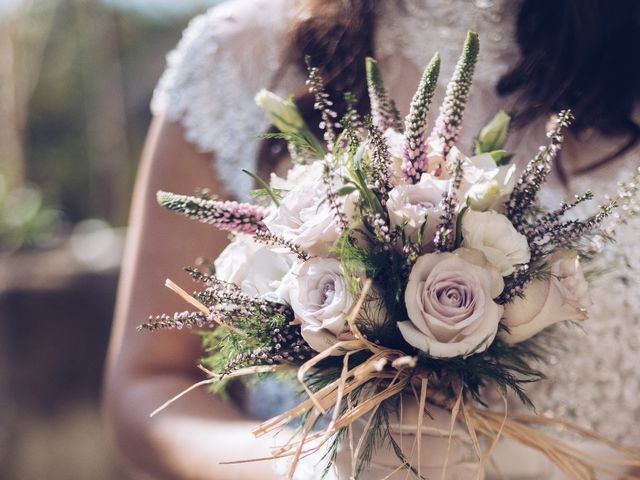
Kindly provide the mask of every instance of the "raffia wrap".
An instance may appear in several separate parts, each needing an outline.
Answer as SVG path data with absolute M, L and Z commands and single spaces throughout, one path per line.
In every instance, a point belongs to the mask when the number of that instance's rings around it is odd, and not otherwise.
M 363 446 L 361 441 L 370 427 L 370 419 L 383 402 L 401 394 L 413 396 L 418 407 L 415 422 L 414 446 L 410 449 L 418 454 L 407 456 L 416 463 L 398 465 L 397 472 L 410 467 L 420 476 L 425 474 L 423 457 L 422 432 L 426 421 L 430 420 L 426 414 L 433 405 L 450 412 L 447 448 L 442 461 L 441 478 L 446 478 L 447 467 L 458 422 L 462 423 L 466 429 L 475 455 L 475 471 L 470 478 L 482 480 L 498 441 L 504 437 L 541 453 L 569 478 L 581 480 L 597 479 L 597 473 L 616 474 L 621 468 L 640 469 L 640 450 L 626 447 L 578 425 L 559 418 L 509 412 L 507 398 L 501 394 L 505 410 L 498 412 L 478 407 L 469 401 L 463 387 L 449 381 L 444 389 L 442 379 L 435 378 L 433 373 L 419 369 L 415 358 L 400 351 L 379 346 L 367 340 L 355 322 L 373 283 L 368 279 L 364 284 L 361 294 L 348 319 L 348 325 L 354 339 L 337 343 L 298 368 L 297 377 L 308 398 L 295 407 L 259 425 L 253 432 L 257 438 L 283 428 L 292 421 L 308 413 L 299 434 L 273 451 L 271 457 L 239 461 L 227 463 L 244 463 L 286 457 L 293 458 L 287 478 L 291 479 L 301 458 L 323 449 L 340 430 L 348 428 L 351 462 L 354 466 Z M 345 352 L 342 373 L 337 380 L 314 392 L 306 385 L 305 378 L 322 360 L 337 352 Z M 597 442 L 608 447 L 612 454 L 597 454 L 578 447 L 571 442 L 555 438 L 538 427 L 559 427 L 584 439 Z M 247 368 L 237 371 L 231 376 L 241 376 L 293 368 L 285 365 Z M 169 280 L 166 285 L 208 316 L 209 309 Z M 366 361 L 353 368 L 348 368 L 348 357 L 367 350 L 371 355 Z M 318 419 L 331 410 L 333 414 L 327 427 L 319 431 L 312 431 Z M 217 382 L 221 376 L 206 370 L 210 378 L 193 386 L 193 388 Z M 351 393 L 364 386 L 367 391 L 356 404 L 351 401 Z M 628 474 L 618 478 L 640 479 L 639 474 Z M 187 390 L 158 409 L 156 413 L 187 392 Z M 234 329 L 229 325 L 220 323 L 220 327 Z

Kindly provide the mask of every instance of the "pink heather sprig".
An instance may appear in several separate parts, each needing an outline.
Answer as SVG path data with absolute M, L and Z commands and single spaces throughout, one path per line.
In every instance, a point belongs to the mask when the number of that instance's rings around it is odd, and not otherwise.
M 230 232 L 251 234 L 266 229 L 262 221 L 267 212 L 261 207 L 250 204 L 231 201 L 220 201 L 195 197 L 167 192 L 159 191 L 157 195 L 158 203 L 163 207 L 204 223 L 210 224 L 221 230 Z
M 400 132 L 403 128 L 402 122 L 400 118 L 400 114 L 394 102 L 389 96 L 384 86 L 378 66 L 377 61 L 370 57 L 366 58 L 366 73 L 369 97 L 370 97 L 371 112 L 373 124 L 383 132 L 390 128 Z
M 468 96 L 479 51 L 479 43 L 478 34 L 474 32 L 468 32 L 461 56 L 457 64 L 452 78 L 447 87 L 445 98 L 442 104 L 431 138 L 440 139 L 443 145 L 443 151 L 445 158 L 450 149 L 454 146 L 458 139 Z
M 410 183 L 417 183 L 420 179 L 421 175 L 428 170 L 427 159 L 426 130 L 427 116 L 436 86 L 440 68 L 440 55 L 436 53 L 423 73 L 419 86 L 412 100 L 409 113 L 405 121 L 405 130 L 402 169 L 405 176 Z

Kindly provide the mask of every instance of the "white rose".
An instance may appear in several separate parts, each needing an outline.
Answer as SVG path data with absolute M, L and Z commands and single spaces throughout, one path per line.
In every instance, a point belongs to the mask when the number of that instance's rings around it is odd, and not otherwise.
M 330 203 L 327 199 L 327 188 L 323 180 L 315 180 L 307 182 L 300 183 L 282 198 L 279 206 L 262 221 L 271 232 L 295 243 L 312 255 L 326 255 L 332 245 L 340 236 L 339 221 Z M 340 197 L 343 211 L 348 219 L 352 216 L 354 209 L 353 196 Z
M 387 208 L 392 226 L 399 226 L 405 224 L 405 232 L 411 239 L 415 241 L 422 226 L 426 222 L 424 233 L 425 243 L 433 238 L 438 225 L 442 211 L 441 205 L 443 196 L 448 190 L 450 184 L 448 180 L 437 179 L 428 174 L 423 174 L 419 183 L 400 185 L 392 189 L 389 193 Z
M 271 173 L 270 183 L 271 187 L 282 190 L 290 190 L 302 183 L 313 181 L 317 181 L 322 178 L 324 166 L 321 161 L 316 161 L 309 164 L 297 164 L 287 171 L 286 179 L 281 178 L 276 173 Z
M 502 195 L 500 185 L 495 180 L 490 182 L 485 182 L 472 185 L 466 195 L 466 203 L 472 210 L 479 211 L 486 211 L 493 208 Z
M 249 269 L 249 264 L 248 260 L 260 247 L 249 234 L 236 234 L 233 239 L 219 255 L 214 262 L 216 277 L 222 281 L 234 284 L 239 286 L 246 277 Z
M 348 330 L 346 319 L 354 303 L 340 261 L 333 259 L 313 258 L 296 266 L 288 280 L 289 284 L 290 304 L 296 317 L 301 323 L 301 335 L 314 350 L 321 352 L 335 344 L 338 340 L 338 336 Z
M 462 156 L 463 179 L 460 196 L 470 200 L 469 204 L 472 209 L 482 211 L 491 209 L 502 212 L 506 200 L 513 190 L 516 179 L 516 165 L 497 166 L 494 160 L 489 153 L 469 157 L 465 156 L 454 146 L 448 155 Z
M 217 279 L 238 285 L 242 292 L 253 297 L 261 297 L 272 301 L 284 303 L 288 301 L 287 290 L 282 288 L 281 283 L 296 261 L 296 257 L 290 253 L 279 251 L 257 243 L 248 235 L 237 235 L 234 239 L 217 258 L 214 263 Z
M 411 271 L 405 294 L 405 301 L 410 321 L 398 322 L 399 329 L 404 338 L 409 344 L 435 358 L 449 358 L 484 351 L 494 340 L 504 308 L 493 301 L 503 290 L 504 284 L 502 277 L 487 261 L 482 252 L 465 249 L 459 249 L 452 253 L 430 253 L 419 258 Z
M 532 281 L 525 290 L 523 297 L 518 297 L 506 305 L 503 322 L 509 329 L 509 333 L 503 331 L 500 336 L 506 343 L 515 344 L 528 339 L 549 326 L 560 321 L 569 320 L 577 321 L 588 319 L 586 309 L 592 304 L 588 295 L 588 284 L 585 278 L 576 253 L 568 250 L 562 250 L 553 254 L 549 260 L 550 264 L 550 278 Z
M 530 259 L 530 250 L 526 237 L 518 232 L 505 216 L 493 211 L 479 212 L 469 210 L 464 213 L 461 226 L 463 239 L 462 246 L 479 250 L 484 253 L 490 263 L 494 265 L 503 276 L 509 275 L 515 271 L 515 266 L 528 263 Z

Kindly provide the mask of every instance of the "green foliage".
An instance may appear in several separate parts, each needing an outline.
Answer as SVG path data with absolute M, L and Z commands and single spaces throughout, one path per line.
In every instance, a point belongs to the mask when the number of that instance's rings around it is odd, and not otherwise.
M 299 156 L 301 163 L 307 163 L 324 158 L 326 151 L 324 147 L 313 133 L 307 129 L 302 132 L 291 132 L 269 133 L 262 134 L 258 137 L 265 139 L 281 139 L 286 141 L 295 151 Z
M 245 169 L 242 169 L 242 172 L 246 174 L 252 178 L 261 188 L 253 191 L 252 194 L 253 198 L 263 198 L 265 195 L 271 198 L 271 199 L 276 206 L 280 206 L 281 193 L 274 189 L 272 187 L 256 174 L 253 173 Z
M 10 188 L 5 176 L 0 173 L 0 249 L 9 250 L 15 250 L 20 248 L 36 246 L 54 233 L 60 222 L 60 212 L 51 206 L 46 204 L 40 190 L 32 186 L 20 186 Z

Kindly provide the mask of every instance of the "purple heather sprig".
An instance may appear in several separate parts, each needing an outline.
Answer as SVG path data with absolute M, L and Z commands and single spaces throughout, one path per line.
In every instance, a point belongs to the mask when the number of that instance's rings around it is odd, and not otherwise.
M 163 207 L 204 223 L 210 224 L 221 230 L 237 233 L 252 234 L 260 230 L 267 229 L 262 222 L 267 212 L 261 207 L 250 204 L 231 201 L 219 201 L 161 191 L 157 195 L 157 201 Z
M 583 220 L 570 220 L 553 226 L 547 234 L 549 244 L 557 248 L 573 248 L 577 242 L 596 231 L 611 214 L 618 205 L 616 200 L 612 200 L 601 206 L 596 213 Z
M 573 118 L 569 109 L 559 112 L 554 128 L 546 134 L 550 139 L 549 145 L 540 148 L 539 152 L 529 163 L 518 179 L 507 203 L 507 215 L 513 224 L 521 233 L 525 232 L 528 226 L 526 221 L 527 214 L 535 204 L 540 190 L 552 168 L 553 161 L 560 150 L 563 139 L 563 132 L 570 124 Z
M 388 145 L 384 138 L 380 129 L 373 123 L 371 118 L 368 118 L 366 123 L 369 137 L 371 151 L 370 174 L 372 184 L 371 187 L 373 191 L 377 193 L 383 207 L 388 199 L 388 192 L 392 189 L 390 165 L 391 165 L 391 157 Z
M 254 240 L 257 242 L 272 246 L 282 247 L 288 250 L 300 260 L 303 261 L 309 260 L 310 256 L 301 246 L 271 232 L 265 231 L 258 231 L 253 236 Z
M 232 283 L 226 282 L 221 280 L 214 275 L 210 275 L 202 272 L 194 267 L 187 267 L 183 270 L 188 273 L 195 282 L 201 283 L 207 286 L 222 289 L 233 290 L 238 291 L 240 290 L 238 286 Z
M 441 252 L 450 251 L 454 245 L 455 241 L 455 226 L 457 218 L 457 211 L 459 207 L 459 203 L 457 197 L 457 192 L 461 186 L 463 175 L 463 155 L 458 155 L 454 160 L 452 168 L 452 179 L 449 191 L 443 196 L 441 221 L 436 231 L 433 242 L 437 252 Z
M 440 68 L 440 56 L 436 53 L 423 73 L 419 86 L 412 100 L 409 113 L 405 121 L 405 134 L 402 169 L 405 176 L 410 183 L 417 183 L 420 179 L 421 175 L 428 170 L 426 137 L 427 117 L 436 86 Z
M 343 200 L 333 189 L 333 181 L 335 173 L 330 161 L 332 157 L 329 154 L 325 159 L 325 161 L 322 178 L 324 184 L 326 188 L 326 198 L 334 214 L 337 221 L 337 229 L 340 234 L 349 229 L 349 220 L 344 211 L 344 205 Z
M 454 71 L 452 78 L 447 87 L 446 93 L 431 137 L 441 140 L 443 147 L 443 153 L 445 157 L 449 151 L 457 142 L 462 123 L 467 100 L 479 51 L 479 43 L 478 34 L 474 32 L 468 32 L 461 56 Z
M 402 131 L 403 127 L 399 112 L 394 102 L 389 96 L 384 86 L 378 67 L 377 61 L 370 57 L 366 58 L 366 73 L 368 89 L 371 107 L 371 113 L 374 125 L 383 132 L 390 128 L 400 132 Z
M 137 331 L 146 330 L 153 331 L 163 329 L 173 329 L 180 330 L 184 328 L 201 328 L 206 327 L 213 328 L 216 324 L 204 314 L 200 312 L 193 312 L 186 311 L 182 312 L 176 312 L 171 316 L 164 314 L 149 318 L 150 322 L 142 324 L 137 327 Z
M 594 198 L 592 191 L 588 191 L 581 195 L 576 195 L 573 201 L 569 202 L 563 202 L 560 207 L 543 215 L 527 226 L 524 233 L 528 240 L 531 250 L 531 261 L 533 262 L 544 255 L 544 245 L 551 231 L 559 226 L 563 220 L 565 214 L 579 205 Z
M 293 325 L 286 325 L 280 328 L 276 328 L 269 332 L 270 340 L 268 346 L 261 347 L 253 350 L 242 353 L 225 365 L 224 374 L 228 374 L 238 369 L 249 366 L 262 365 L 269 365 L 282 363 L 301 364 L 313 357 L 317 353 L 311 349 L 301 335 L 299 326 Z
M 212 313 L 217 313 L 221 314 L 228 313 L 241 314 L 245 316 L 256 315 L 263 317 L 266 322 L 272 316 L 282 315 L 291 320 L 293 319 L 293 313 L 288 305 L 283 304 L 267 300 L 262 298 L 250 296 L 236 289 L 231 289 L 216 287 L 210 287 L 200 292 L 194 292 L 194 297 L 210 309 Z
M 524 293 L 525 289 L 531 280 L 531 270 L 528 264 L 523 265 L 519 265 L 516 269 L 514 273 L 505 278 L 505 287 L 502 293 L 496 300 L 497 303 L 503 305 L 510 302 L 512 300 L 517 297 L 521 297 Z

